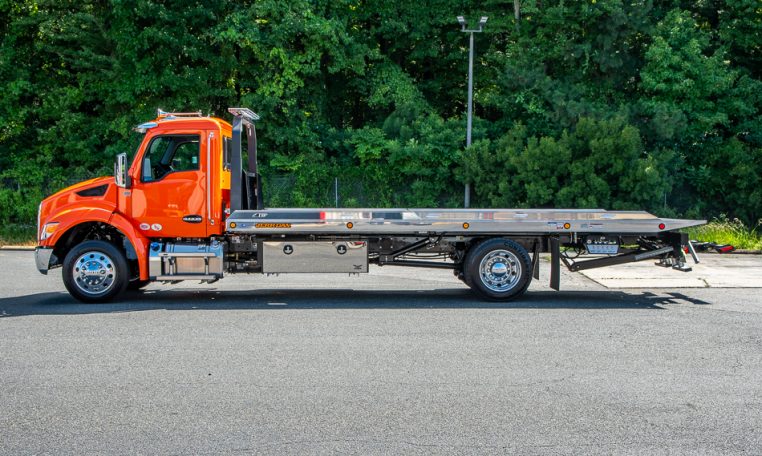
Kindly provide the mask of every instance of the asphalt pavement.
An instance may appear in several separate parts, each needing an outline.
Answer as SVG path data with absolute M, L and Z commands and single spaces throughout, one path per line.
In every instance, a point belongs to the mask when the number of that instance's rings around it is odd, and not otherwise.
M 520 301 L 500 305 L 478 300 L 448 271 L 384 267 L 358 277 L 324 275 L 230 276 L 214 284 L 152 285 L 113 304 L 83 305 L 67 296 L 58 270 L 45 277 L 36 271 L 32 252 L 0 252 L 0 454 L 235 454 L 762 454 L 762 289 L 705 288 L 609 289 L 585 276 L 564 272 L 561 293 L 547 288 L 547 263 L 543 263 L 543 276 Z

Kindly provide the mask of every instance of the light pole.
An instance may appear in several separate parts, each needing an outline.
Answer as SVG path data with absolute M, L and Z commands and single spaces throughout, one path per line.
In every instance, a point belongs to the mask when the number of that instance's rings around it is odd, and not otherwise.
M 472 129 L 473 88 L 473 69 L 474 47 L 474 33 L 481 33 L 488 19 L 488 16 L 482 16 L 478 24 L 478 29 L 468 29 L 464 16 L 457 16 L 458 23 L 461 25 L 461 31 L 469 34 L 469 56 L 468 79 L 467 124 L 467 129 L 466 146 L 467 150 L 471 145 Z M 469 209 L 470 203 L 470 183 L 466 182 L 465 186 L 464 207 Z

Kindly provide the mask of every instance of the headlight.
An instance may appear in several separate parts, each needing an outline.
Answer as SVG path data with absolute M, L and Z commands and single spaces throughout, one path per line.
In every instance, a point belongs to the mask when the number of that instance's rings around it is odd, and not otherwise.
M 40 235 L 40 241 L 44 240 L 48 238 L 54 234 L 59 224 L 59 222 L 52 222 L 45 224 L 42 229 Z

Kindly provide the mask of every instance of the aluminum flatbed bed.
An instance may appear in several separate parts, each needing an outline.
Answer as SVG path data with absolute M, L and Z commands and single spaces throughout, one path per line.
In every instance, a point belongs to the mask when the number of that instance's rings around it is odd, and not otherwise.
M 485 298 L 503 300 L 522 294 L 532 277 L 539 278 L 538 255 L 543 252 L 551 253 L 550 287 L 559 290 L 560 264 L 574 271 L 652 259 L 660 265 L 687 271 L 685 249 L 698 261 L 682 229 L 702 225 L 706 221 L 660 218 L 643 211 L 610 211 L 599 209 L 475 209 L 283 208 L 234 211 L 226 220 L 226 231 L 231 238 L 231 247 L 258 251 L 257 262 L 265 273 L 310 272 L 367 272 L 368 264 L 447 268 L 453 269 L 455 274 Z
M 313 209 L 296 208 L 288 209 L 240 210 L 232 213 L 226 222 L 227 232 L 237 234 L 288 235 L 429 235 L 433 234 L 454 235 L 490 235 L 501 234 L 550 235 L 566 233 L 617 235 L 651 235 L 704 224 L 703 220 L 664 219 L 643 211 L 608 211 L 600 209 L 377 209 L 370 208 L 356 209 L 339 209 L 329 208 Z

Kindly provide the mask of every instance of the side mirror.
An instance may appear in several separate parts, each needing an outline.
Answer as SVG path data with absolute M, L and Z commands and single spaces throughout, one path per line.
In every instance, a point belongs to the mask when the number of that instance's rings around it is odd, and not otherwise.
M 129 176 L 128 177 L 127 155 L 126 153 L 122 153 L 117 155 L 117 157 L 114 168 L 115 182 L 116 186 L 123 188 L 130 188 L 131 184 Z

